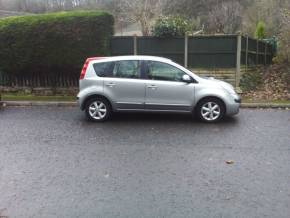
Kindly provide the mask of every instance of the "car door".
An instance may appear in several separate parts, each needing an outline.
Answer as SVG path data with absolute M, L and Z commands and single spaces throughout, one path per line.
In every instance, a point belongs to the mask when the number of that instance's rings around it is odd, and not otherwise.
M 115 106 L 117 110 L 133 110 L 144 109 L 145 95 L 145 85 L 144 81 L 140 79 L 141 70 L 140 66 L 140 61 L 136 60 L 124 60 L 120 61 L 113 62 L 112 71 L 110 77 L 104 77 L 104 91 L 105 95 L 109 97 Z
M 194 100 L 194 92 L 195 84 L 182 81 L 182 77 L 186 73 L 178 68 L 170 64 L 156 61 L 146 61 L 145 68 L 145 74 L 147 79 L 145 81 L 146 88 L 145 97 L 145 109 L 149 110 L 180 111 L 191 111 L 193 106 Z

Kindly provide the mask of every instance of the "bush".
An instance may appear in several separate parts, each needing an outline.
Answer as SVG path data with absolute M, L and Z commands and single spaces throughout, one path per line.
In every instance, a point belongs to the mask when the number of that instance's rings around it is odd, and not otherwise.
M 265 26 L 264 22 L 260 21 L 259 21 L 256 27 L 255 34 L 255 38 L 258 39 L 264 39 L 265 37 Z
M 31 75 L 39 74 L 52 76 L 56 73 L 61 73 L 67 75 L 79 75 L 82 66 L 86 58 L 92 56 L 99 56 L 108 55 L 109 51 L 109 39 L 113 33 L 113 17 L 108 13 L 97 11 L 74 11 L 72 12 L 62 12 L 37 15 L 14 17 L 0 19 L 0 71 L 16 76 Z
M 262 74 L 260 69 L 256 69 L 258 70 L 250 71 L 249 71 L 243 74 L 240 81 L 240 88 L 243 90 L 241 91 L 247 92 L 257 90 L 262 83 Z
M 190 26 L 188 22 L 189 21 L 187 21 L 181 17 L 163 17 L 158 19 L 152 29 L 152 35 L 158 37 L 181 37 L 185 35 L 189 30 L 190 32 Z

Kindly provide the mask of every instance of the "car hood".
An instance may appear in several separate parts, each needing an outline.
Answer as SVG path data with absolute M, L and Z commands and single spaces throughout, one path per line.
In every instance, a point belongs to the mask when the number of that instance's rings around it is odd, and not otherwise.
M 209 85 L 221 87 L 223 88 L 226 87 L 226 88 L 234 90 L 234 87 L 230 84 L 221 80 L 216 79 L 213 77 L 200 77 L 202 80 L 202 82 L 209 84 Z

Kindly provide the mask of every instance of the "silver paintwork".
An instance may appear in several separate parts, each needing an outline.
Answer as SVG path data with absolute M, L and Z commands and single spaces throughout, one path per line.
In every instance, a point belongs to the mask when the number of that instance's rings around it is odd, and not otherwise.
M 98 95 L 106 97 L 111 103 L 113 111 L 148 111 L 181 112 L 186 112 L 191 113 L 198 102 L 205 97 L 216 97 L 222 100 L 226 107 L 226 115 L 234 115 L 238 113 L 240 104 L 235 101 L 240 99 L 231 85 L 222 81 L 211 78 L 203 78 L 196 75 L 187 69 L 168 59 L 159 57 L 145 56 L 121 56 L 119 57 L 110 57 L 90 62 L 83 80 L 80 80 L 80 91 L 78 94 L 78 102 L 82 109 L 87 98 L 93 95 Z M 183 71 L 184 73 L 182 82 L 174 81 L 166 81 L 145 79 L 125 78 L 118 78 L 98 77 L 93 68 L 93 64 L 100 62 L 122 61 L 123 60 L 145 60 L 156 61 L 168 64 Z M 193 79 L 197 82 L 188 82 L 188 77 Z

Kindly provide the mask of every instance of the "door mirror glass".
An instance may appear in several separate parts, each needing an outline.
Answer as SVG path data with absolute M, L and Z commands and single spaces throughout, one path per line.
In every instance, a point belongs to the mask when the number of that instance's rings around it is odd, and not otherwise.
M 186 74 L 185 73 L 182 77 L 182 81 L 185 82 L 189 83 L 193 81 L 192 80 L 190 76 Z

